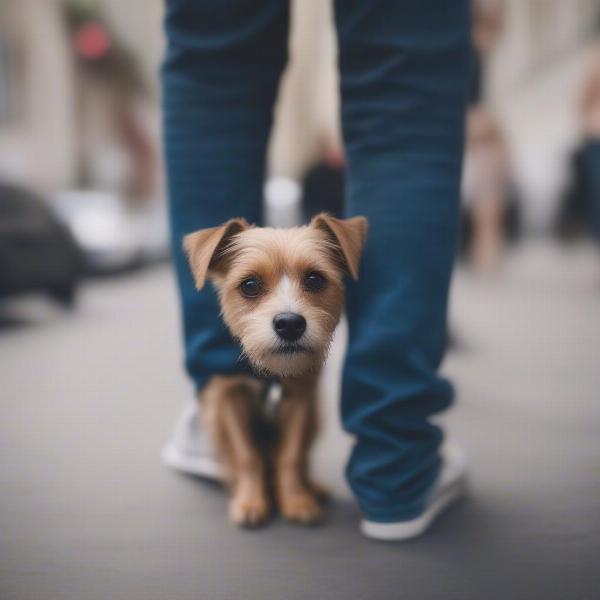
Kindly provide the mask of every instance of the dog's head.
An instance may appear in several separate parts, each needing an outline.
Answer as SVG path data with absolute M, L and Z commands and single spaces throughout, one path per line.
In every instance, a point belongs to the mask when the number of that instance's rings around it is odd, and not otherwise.
M 367 221 L 363 216 L 342 220 L 321 213 L 307 226 L 288 229 L 259 228 L 249 225 L 244 219 L 233 219 L 220 226 L 191 233 L 183 240 L 197 288 L 202 289 L 208 277 L 218 290 L 223 318 L 234 337 L 238 339 L 248 360 L 260 371 L 286 377 L 299 375 L 320 367 L 326 355 L 343 307 L 344 294 L 343 279 L 346 274 L 357 280 L 359 262 L 366 235 Z

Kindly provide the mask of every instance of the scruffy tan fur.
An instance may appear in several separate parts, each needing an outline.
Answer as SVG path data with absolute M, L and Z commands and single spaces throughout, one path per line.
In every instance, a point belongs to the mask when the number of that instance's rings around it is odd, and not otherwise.
M 231 493 L 229 514 L 232 521 L 242 525 L 258 525 L 268 517 L 272 507 L 268 473 L 269 458 L 252 437 L 252 423 L 261 415 L 266 381 L 260 375 L 281 378 L 282 395 L 277 412 L 278 440 L 273 459 L 274 494 L 279 510 L 288 520 L 311 523 L 320 519 L 319 491 L 308 475 L 308 453 L 317 428 L 316 383 L 343 308 L 344 296 L 343 277 L 347 274 L 357 280 L 359 262 L 366 235 L 366 220 L 361 217 L 342 220 L 321 213 L 307 226 L 288 229 L 257 228 L 240 219 L 233 219 L 221 226 L 192 233 L 185 237 L 184 244 L 198 290 L 202 289 L 208 277 L 213 282 L 219 295 L 223 319 L 258 375 L 214 376 L 200 393 L 205 422 L 226 472 Z M 299 341 L 300 351 L 283 352 L 284 344 L 273 328 L 273 318 L 280 313 L 294 313 L 305 317 L 307 327 Z M 260 295 L 250 298 L 241 293 L 241 283 L 250 278 L 260 282 Z M 324 280 L 324 286 L 316 292 L 306 288 L 306 276 L 317 272 Z

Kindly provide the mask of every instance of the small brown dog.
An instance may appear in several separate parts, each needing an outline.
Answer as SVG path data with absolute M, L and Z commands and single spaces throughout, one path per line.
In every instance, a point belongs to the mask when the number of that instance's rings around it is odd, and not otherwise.
M 359 262 L 366 235 L 367 221 L 362 217 L 341 220 L 321 213 L 307 226 L 289 229 L 257 228 L 240 219 L 233 219 L 220 226 L 188 234 L 183 241 L 198 290 L 203 287 L 207 278 L 213 282 L 219 295 L 223 319 L 234 337 L 240 342 L 244 354 L 260 375 L 280 377 L 283 395 L 277 409 L 278 440 L 274 454 L 273 467 L 275 499 L 282 514 L 289 520 L 311 524 L 320 518 L 319 490 L 308 475 L 308 452 L 316 431 L 316 387 L 319 371 L 324 361 L 343 308 L 344 295 L 343 278 L 346 274 L 357 280 Z M 252 425 L 262 409 L 266 379 L 244 375 L 212 377 L 201 393 L 204 420 L 226 472 L 231 491 L 229 514 L 232 521 L 241 525 L 257 525 L 267 518 L 271 510 L 269 487 L 269 457 L 262 453 L 253 433 Z

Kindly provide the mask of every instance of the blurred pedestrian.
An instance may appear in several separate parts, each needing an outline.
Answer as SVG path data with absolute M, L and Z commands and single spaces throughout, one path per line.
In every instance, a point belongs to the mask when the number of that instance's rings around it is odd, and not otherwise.
M 600 242 L 600 51 L 598 51 L 584 85 L 578 116 L 581 134 L 581 141 L 572 153 L 570 180 L 557 216 L 556 228 L 559 235 L 564 239 L 572 239 L 583 233 L 590 233 Z
M 317 159 L 308 169 L 303 178 L 302 208 L 305 222 L 309 222 L 311 218 L 321 211 L 325 211 L 339 218 L 343 216 L 344 208 L 346 168 L 346 163 L 343 148 L 329 135 L 323 134 L 320 139 Z
M 138 206 L 152 201 L 157 188 L 158 156 L 156 145 L 145 122 L 144 115 L 150 92 L 140 64 L 135 57 L 119 40 L 100 10 L 93 4 L 70 0 L 63 7 L 64 18 L 72 49 L 76 76 L 78 135 L 81 157 L 78 167 L 78 186 L 95 188 L 116 188 L 126 202 Z
M 499 264 L 507 242 L 515 235 L 518 224 L 518 213 L 512 180 L 508 148 L 499 125 L 490 111 L 481 106 L 469 109 L 467 124 L 467 137 L 462 187 L 463 215 L 463 244 L 472 267 L 481 272 L 489 272 Z
M 502 32 L 504 25 L 505 5 L 503 0 L 472 0 L 472 7 L 473 16 L 472 21 L 473 63 L 473 76 L 471 84 L 470 104 L 479 104 L 485 100 L 485 68 L 489 58 Z

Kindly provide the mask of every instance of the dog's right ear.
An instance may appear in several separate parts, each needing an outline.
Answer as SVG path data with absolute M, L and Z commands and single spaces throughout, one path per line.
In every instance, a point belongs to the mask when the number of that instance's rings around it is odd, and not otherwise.
M 232 236 L 251 227 L 246 220 L 241 218 L 235 218 L 218 227 L 203 229 L 186 235 L 183 240 L 183 246 L 188 258 L 197 289 L 200 290 L 204 287 L 208 273 L 217 267 L 222 251 L 228 244 Z

